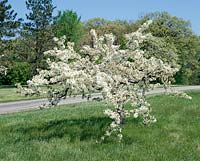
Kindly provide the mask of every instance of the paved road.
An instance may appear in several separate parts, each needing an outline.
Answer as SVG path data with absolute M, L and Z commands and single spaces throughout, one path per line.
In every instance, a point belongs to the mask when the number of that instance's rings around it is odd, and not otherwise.
M 4 103 L 0 103 L 0 114 L 3 114 L 16 112 L 26 110 L 37 109 L 39 105 L 46 103 L 47 103 L 47 99 L 38 99 L 36 100 L 30 100 L 22 101 L 12 102 Z M 60 104 L 69 104 L 76 103 L 85 102 L 88 100 L 86 99 L 81 99 L 83 98 L 79 95 L 75 97 L 69 97 L 62 101 L 61 102 Z M 181 87 L 173 87 L 173 89 L 178 91 L 193 90 L 200 90 L 200 86 L 183 86 Z M 165 92 L 163 88 L 159 88 L 152 90 L 146 93 L 149 95 L 150 94 L 156 94 Z M 92 95 L 92 98 L 99 97 L 101 97 L 101 95 L 97 93 Z

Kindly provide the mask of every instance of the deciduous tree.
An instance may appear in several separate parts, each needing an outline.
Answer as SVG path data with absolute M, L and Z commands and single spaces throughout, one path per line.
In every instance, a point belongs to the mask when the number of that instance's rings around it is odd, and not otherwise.
M 178 70 L 179 69 L 153 56 L 149 57 L 150 58 L 145 57 L 145 51 L 140 48 L 141 43 L 153 35 L 144 32 L 149 26 L 151 22 L 149 21 L 145 23 L 135 32 L 124 35 L 127 41 L 126 45 L 126 49 L 120 49 L 119 45 L 114 44 L 115 38 L 113 34 L 106 34 L 103 36 L 98 37 L 95 30 L 91 30 L 92 39 L 93 41 L 92 46 L 87 45 L 83 46 L 80 56 L 74 49 L 74 43 L 67 42 L 67 47 L 64 46 L 65 38 L 59 39 L 55 38 L 55 40 L 58 44 L 58 47 L 48 51 L 45 54 L 55 58 L 53 59 L 48 59 L 47 62 L 49 66 L 49 70 L 41 70 L 38 75 L 34 76 L 32 80 L 28 81 L 29 88 L 24 89 L 25 94 L 37 94 L 41 92 L 40 86 L 45 85 L 50 89 L 48 90 L 49 96 L 49 103 L 47 107 L 51 107 L 57 105 L 61 99 L 65 98 L 68 95 L 74 95 L 81 92 L 85 96 L 89 96 L 95 89 L 102 93 L 103 99 L 109 104 L 113 105 L 113 107 L 104 111 L 105 114 L 113 120 L 102 139 L 107 136 L 116 134 L 121 142 L 122 136 L 122 127 L 125 122 L 126 117 L 142 118 L 144 124 L 156 122 L 155 117 L 151 115 L 151 107 L 142 94 L 140 83 L 145 81 L 146 85 L 145 86 L 146 90 L 154 87 L 154 82 L 159 79 L 166 88 L 171 84 L 171 79 Z M 191 98 L 183 93 L 172 93 L 182 97 Z M 132 109 L 126 109 L 127 102 L 131 104 Z
M 152 33 L 154 36 L 163 38 L 169 45 L 167 46 L 174 46 L 175 48 L 175 52 L 176 52 L 178 56 L 177 63 L 181 66 L 180 70 L 176 75 L 176 82 L 180 84 L 198 84 L 199 76 L 200 75 L 199 70 L 200 64 L 198 61 L 198 54 L 200 50 L 200 40 L 198 36 L 193 33 L 191 28 L 191 24 L 190 22 L 183 19 L 175 16 L 171 16 L 169 13 L 165 12 L 154 12 L 143 16 L 139 21 L 140 24 L 149 19 L 153 20 L 153 24 L 150 27 L 148 31 Z

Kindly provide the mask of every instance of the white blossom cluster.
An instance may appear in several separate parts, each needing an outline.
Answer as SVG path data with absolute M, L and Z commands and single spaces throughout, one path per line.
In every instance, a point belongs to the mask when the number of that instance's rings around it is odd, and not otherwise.
M 192 97 L 181 91 L 172 91 L 166 94 L 169 94 L 167 95 L 174 96 L 187 99 L 191 100 L 192 98 Z
M 6 75 L 6 69 L 7 71 L 6 67 L 5 67 L 0 64 L 0 74 L 2 74 Z M 4 56 L 5 55 L 0 55 L 0 58 Z
M 145 40 L 152 36 L 151 34 L 146 34 L 142 32 L 152 23 L 149 21 L 144 24 L 135 32 L 125 35 L 127 39 L 127 49 L 120 49 L 119 46 L 114 44 L 115 38 L 113 34 L 106 34 L 103 36 L 98 37 L 95 30 L 91 30 L 91 34 L 93 42 L 92 46 L 87 45 L 83 46 L 79 55 L 74 49 L 74 44 L 69 42 L 65 48 L 65 36 L 60 39 L 55 38 L 54 41 L 58 42 L 58 47 L 55 48 L 44 53 L 50 57 L 47 61 L 49 68 L 46 70 L 41 70 L 38 75 L 34 76 L 32 80 L 28 81 L 28 84 L 31 90 L 25 89 L 25 92 L 33 94 L 36 93 L 41 92 L 40 86 L 44 85 L 48 87 L 49 101 L 49 105 L 52 106 L 57 105 L 61 99 L 66 97 L 68 95 L 74 95 L 77 93 L 81 93 L 85 94 L 97 90 L 102 93 L 104 100 L 113 105 L 114 109 L 108 109 L 103 112 L 113 120 L 102 139 L 115 133 L 116 133 L 120 141 L 122 138 L 122 126 L 126 117 L 142 118 L 144 124 L 153 123 L 157 120 L 150 114 L 151 112 L 150 104 L 147 103 L 144 96 L 141 92 L 143 90 L 147 90 L 154 87 L 151 85 L 158 80 L 166 87 L 170 85 L 172 77 L 179 69 L 155 57 L 151 57 L 149 58 L 145 57 L 145 51 L 140 49 L 140 44 Z M 129 102 L 132 106 L 132 109 L 125 109 L 125 104 Z
M 6 68 L 4 66 L 0 66 L 0 74 L 6 74 Z

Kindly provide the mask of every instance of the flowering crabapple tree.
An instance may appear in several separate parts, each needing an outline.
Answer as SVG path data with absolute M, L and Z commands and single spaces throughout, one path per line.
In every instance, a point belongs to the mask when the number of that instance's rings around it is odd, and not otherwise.
M 47 60 L 48 68 L 45 70 L 40 70 L 38 75 L 35 75 L 32 80 L 27 81 L 29 87 L 22 90 L 25 94 L 39 94 L 46 91 L 42 90 L 41 86 L 46 86 L 48 89 L 48 93 L 49 105 L 43 105 L 43 107 L 51 107 L 57 105 L 61 99 L 63 99 L 67 96 L 82 93 L 83 96 L 89 97 L 93 91 L 98 91 L 102 93 L 103 98 L 108 104 L 112 104 L 113 108 L 106 109 L 103 113 L 113 120 L 102 138 L 112 135 L 116 135 L 119 139 L 120 142 L 122 138 L 122 126 L 125 122 L 126 117 L 142 118 L 144 124 L 147 124 L 156 122 L 156 118 L 151 113 L 151 106 L 146 100 L 143 94 L 143 89 L 147 90 L 154 87 L 153 83 L 159 80 L 163 86 L 168 87 L 170 84 L 174 74 L 178 71 L 178 68 L 167 63 L 153 56 L 149 57 L 145 56 L 145 50 L 141 50 L 140 45 L 145 40 L 152 38 L 152 35 L 144 32 L 152 22 L 150 21 L 145 23 L 135 32 L 125 35 L 127 40 L 126 49 L 120 49 L 120 46 L 115 44 L 115 36 L 112 34 L 106 34 L 103 36 L 98 37 L 95 31 L 91 30 L 91 34 L 93 42 L 92 46 L 84 45 L 78 54 L 74 49 L 74 44 L 68 41 L 67 46 L 64 45 L 65 37 L 59 39 L 54 37 L 54 41 L 59 45 L 52 50 L 48 50 L 44 54 L 50 56 Z M 126 109 L 125 106 L 127 103 L 131 103 L 131 109 Z

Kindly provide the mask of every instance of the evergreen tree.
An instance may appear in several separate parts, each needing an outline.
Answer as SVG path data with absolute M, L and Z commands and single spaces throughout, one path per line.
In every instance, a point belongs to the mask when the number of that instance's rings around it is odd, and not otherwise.
M 43 52 L 51 48 L 52 44 L 52 40 L 54 35 L 52 29 L 51 25 L 53 24 L 54 20 L 53 12 L 55 8 L 52 2 L 52 0 L 27 0 L 26 2 L 26 6 L 29 11 L 28 15 L 27 13 L 26 15 L 28 22 L 24 23 L 23 31 L 22 33 L 22 37 L 29 40 L 26 46 L 30 46 L 29 47 L 31 58 L 31 62 L 33 65 L 33 74 L 37 72 L 37 68 L 41 68 L 44 67 L 43 64 L 43 60 L 44 56 Z
M 73 42 L 77 45 L 79 43 L 83 36 L 83 26 L 81 21 L 81 17 L 78 16 L 76 12 L 70 10 L 64 11 L 63 12 L 59 11 L 56 21 L 55 26 L 56 37 L 60 37 L 64 35 L 66 36 L 67 41 Z
M 16 35 L 16 31 L 17 29 L 20 25 L 20 23 L 22 19 L 20 19 L 16 20 L 17 13 L 14 12 L 14 10 L 12 10 L 12 6 L 10 4 L 6 4 L 8 3 L 8 0 L 3 0 L 1 1 L 0 2 L 0 40 L 1 40 L 6 37 L 12 37 Z
M 0 3 L 0 71 L 6 67 L 8 69 L 10 64 L 11 66 L 12 64 L 11 60 L 11 56 L 13 53 L 14 47 L 13 42 L 14 40 L 8 38 L 10 38 L 16 36 L 17 33 L 21 23 L 22 19 L 16 19 L 17 15 L 10 4 L 8 4 L 8 0 L 1 0 Z M 0 75 L 0 84 L 4 76 L 5 75 Z
M 9 37 L 14 37 L 16 34 L 17 30 L 20 25 L 22 19 L 16 19 L 17 13 L 14 12 L 14 10 L 12 10 L 12 6 L 10 4 L 6 4 L 8 3 L 8 0 L 3 0 L 1 1 L 0 2 L 0 53 L 3 54 L 4 54 L 4 51 L 9 48 L 10 43 L 7 41 Z

